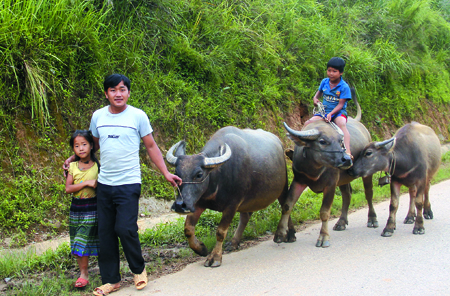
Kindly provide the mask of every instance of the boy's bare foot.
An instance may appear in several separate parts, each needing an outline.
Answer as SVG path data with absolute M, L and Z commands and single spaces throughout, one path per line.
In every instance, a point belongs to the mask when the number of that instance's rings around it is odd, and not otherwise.
M 352 154 L 351 156 L 351 153 L 347 151 L 345 152 L 350 158 L 350 166 L 348 168 L 352 167 L 354 162 L 354 158 Z
M 354 158 L 350 151 L 346 151 L 346 155 L 347 153 L 353 162 L 354 160 Z

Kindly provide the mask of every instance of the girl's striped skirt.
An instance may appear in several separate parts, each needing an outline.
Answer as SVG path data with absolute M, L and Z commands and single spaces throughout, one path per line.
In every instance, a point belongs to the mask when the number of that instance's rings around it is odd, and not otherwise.
M 69 225 L 71 252 L 71 254 L 77 256 L 98 256 L 99 245 L 98 230 L 97 203 L 97 197 L 85 199 L 75 198 L 73 196 L 70 210 Z

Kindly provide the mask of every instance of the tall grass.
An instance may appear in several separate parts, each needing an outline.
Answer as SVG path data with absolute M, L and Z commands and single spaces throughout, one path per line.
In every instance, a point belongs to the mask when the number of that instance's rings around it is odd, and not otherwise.
M 95 71 L 96 66 L 84 64 L 85 69 L 77 69 L 78 59 L 88 57 L 93 61 L 101 54 L 100 39 L 99 33 L 105 13 L 94 9 L 90 1 L 76 0 L 40 0 L 36 1 L 26 0 L 19 1 L 7 0 L 0 3 L 0 17 L 2 21 L 0 25 L 0 63 L 2 71 L 1 76 L 3 81 L 6 81 L 6 96 L 14 98 L 17 105 L 31 108 L 32 117 L 37 119 L 41 126 L 47 126 L 50 115 L 48 104 L 49 97 L 53 96 L 56 101 L 65 99 L 62 90 L 70 88 L 73 79 L 84 72 Z
M 363 121 L 375 139 L 381 138 L 387 126 L 395 129 L 404 123 L 418 117 L 426 124 L 432 124 L 431 118 L 421 115 L 431 108 L 448 113 L 450 54 L 449 8 L 445 1 L 409 0 L 346 1 L 342 0 L 277 0 L 213 1 L 141 0 L 118 0 L 113 2 L 73 0 L 5 0 L 0 5 L 0 86 L 3 96 L 0 102 L 0 120 L 4 126 L 0 131 L 1 189 L 5 194 L 0 195 L 0 220 L 11 221 L 12 207 L 20 205 L 20 216 L 14 223 L 22 227 L 30 227 L 46 218 L 62 218 L 68 208 L 61 187 L 61 163 L 71 153 L 66 142 L 71 130 L 87 127 L 93 111 L 107 103 L 102 95 L 103 76 L 116 72 L 127 74 L 132 80 L 130 104 L 142 109 L 149 115 L 157 141 L 163 151 L 182 138 L 188 142 L 188 153 L 197 153 L 214 131 L 226 125 L 268 129 L 286 140 L 281 123 L 300 104 L 312 109 L 312 97 L 325 73 L 325 64 L 331 56 L 342 56 L 347 62 L 343 78 L 357 88 L 360 103 L 363 109 Z M 144 157 L 144 195 L 171 198 L 171 186 L 159 185 L 163 180 Z M 39 182 L 32 197 L 25 195 L 32 182 Z

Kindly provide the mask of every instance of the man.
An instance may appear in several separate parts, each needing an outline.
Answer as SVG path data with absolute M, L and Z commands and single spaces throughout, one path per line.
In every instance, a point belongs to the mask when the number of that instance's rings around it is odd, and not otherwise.
M 161 153 L 152 136 L 152 129 L 147 116 L 143 111 L 127 104 L 130 94 L 130 81 L 125 75 L 114 74 L 107 77 L 104 82 L 104 91 L 110 105 L 95 111 L 91 120 L 90 129 L 94 137 L 95 149 L 100 149 L 101 169 L 98 180 L 97 190 L 100 250 L 98 259 L 103 285 L 94 290 L 94 295 L 105 295 L 120 288 L 120 263 L 118 237 L 119 238 L 131 271 L 135 274 L 134 281 L 136 288 L 140 290 L 147 285 L 147 277 L 138 234 L 137 220 L 141 187 L 141 175 L 139 159 L 139 147 L 141 138 L 152 161 L 158 168 L 167 180 L 174 186 L 181 185 L 182 180 L 168 171 Z M 65 163 L 65 167 L 73 159 L 69 158 Z

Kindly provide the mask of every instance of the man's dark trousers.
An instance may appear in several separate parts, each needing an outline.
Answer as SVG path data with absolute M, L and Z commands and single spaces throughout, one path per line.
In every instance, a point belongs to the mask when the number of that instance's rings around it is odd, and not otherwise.
M 137 221 L 139 206 L 139 199 L 141 191 L 141 184 L 135 184 L 111 186 L 98 183 L 97 188 L 97 198 L 98 202 L 97 206 L 98 218 L 100 247 L 98 261 L 103 284 L 110 283 L 118 283 L 121 279 L 120 271 L 119 238 L 131 271 L 135 274 L 141 274 L 145 267 L 145 262 L 143 258 L 138 233 Z

